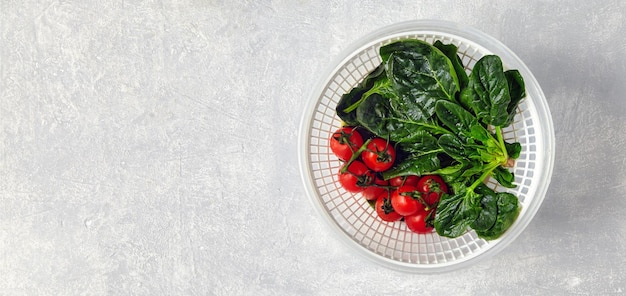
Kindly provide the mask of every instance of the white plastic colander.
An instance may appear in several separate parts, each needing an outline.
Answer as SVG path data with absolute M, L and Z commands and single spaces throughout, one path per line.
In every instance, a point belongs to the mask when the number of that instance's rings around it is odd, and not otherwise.
M 447 271 L 469 265 L 497 253 L 511 243 L 528 225 L 543 201 L 550 181 L 554 159 L 554 134 L 551 116 L 543 92 L 531 72 L 519 58 L 499 41 L 475 29 L 448 22 L 427 20 L 400 23 L 383 28 L 364 37 L 344 53 L 314 89 L 303 115 L 299 135 L 299 155 L 302 178 L 307 192 L 314 206 L 335 231 L 339 238 L 368 258 L 391 268 L 417 272 L 436 272 Z M 507 191 L 517 195 L 521 204 L 521 214 L 507 232 L 497 240 L 487 241 L 478 237 L 473 230 L 455 239 L 441 237 L 434 232 L 429 234 L 416 234 L 411 232 L 403 222 L 385 222 L 379 219 L 375 211 L 360 194 L 347 193 L 337 182 L 337 173 L 342 164 L 333 154 L 329 147 L 329 137 L 343 124 L 336 114 L 335 108 L 342 95 L 348 92 L 382 62 L 378 52 L 380 47 L 394 41 L 413 37 L 433 44 L 437 40 L 454 44 L 459 48 L 458 53 L 467 69 L 471 70 L 476 61 L 486 54 L 496 54 L 502 59 L 505 69 L 518 69 L 526 82 L 526 97 L 520 104 L 513 124 L 502 131 L 506 140 L 521 142 L 522 151 L 513 169 L 516 187 L 512 189 L 503 188 L 494 181 L 488 180 L 488 185 L 498 191 Z

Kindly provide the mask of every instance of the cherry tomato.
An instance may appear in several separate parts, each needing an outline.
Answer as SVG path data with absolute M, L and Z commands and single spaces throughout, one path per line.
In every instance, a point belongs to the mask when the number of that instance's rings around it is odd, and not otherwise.
M 430 211 L 419 211 L 412 215 L 403 217 L 408 228 L 413 232 L 423 234 L 432 232 L 434 228 L 433 226 L 434 216 L 434 210 Z
M 423 210 L 424 206 L 415 196 L 420 194 L 414 186 L 404 185 L 396 190 L 392 193 L 391 202 L 392 206 L 395 210 L 395 211 L 404 216 L 412 215 L 416 213 L 421 210 Z
M 363 144 L 363 140 L 361 134 L 353 127 L 342 127 L 333 133 L 330 139 L 330 147 L 333 152 L 340 160 L 347 161 L 351 158 L 354 152 L 360 148 Z
M 434 208 L 438 205 L 440 198 L 442 194 L 441 192 L 437 193 L 438 192 L 427 192 L 429 193 L 424 193 L 422 194 L 423 202 L 425 202 L 426 203 L 425 208 L 428 210 L 432 208 Z
M 419 181 L 419 177 L 414 175 L 409 175 L 407 176 L 400 176 L 392 178 L 389 181 L 389 185 L 393 186 L 394 187 L 400 187 L 403 185 L 409 185 L 417 187 L 418 181 Z
M 391 204 L 391 199 L 388 193 L 386 192 L 378 196 L 377 200 L 376 198 L 375 208 L 378 215 L 383 221 L 392 222 L 400 220 L 402 216 L 394 210 Z
M 376 172 L 381 172 L 386 170 L 390 168 L 394 163 L 396 157 L 396 153 L 394 147 L 387 141 L 381 138 L 373 138 L 368 144 L 365 150 L 361 153 L 361 157 L 366 166 L 372 170 Z
M 419 183 L 418 181 L 417 187 L 418 191 L 425 193 L 429 192 L 444 193 L 448 193 L 448 189 L 447 186 L 441 177 L 437 175 L 428 175 L 420 178 Z
M 419 181 L 417 185 L 418 191 L 422 192 L 422 199 L 427 209 L 436 207 L 443 193 L 448 193 L 448 188 L 446 184 L 440 176 L 436 175 L 429 175 L 427 176 L 423 176 Z
M 362 192 L 366 187 L 371 185 L 375 177 L 371 171 L 360 161 L 354 161 L 349 164 L 345 164 L 340 170 L 338 176 L 339 182 L 346 191 L 355 193 Z M 342 172 L 346 165 L 348 165 L 346 172 Z
M 372 200 L 376 200 L 380 194 L 389 192 L 385 186 L 388 186 L 388 181 L 382 179 L 377 177 L 374 181 L 373 184 L 365 188 L 361 193 L 366 199 L 372 201 Z

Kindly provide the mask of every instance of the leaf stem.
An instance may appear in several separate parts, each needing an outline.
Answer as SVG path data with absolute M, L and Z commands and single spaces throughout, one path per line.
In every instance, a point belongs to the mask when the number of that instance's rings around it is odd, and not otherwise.
M 500 126 L 496 126 L 495 128 L 497 139 L 504 157 L 503 156 L 503 161 L 501 165 L 507 165 L 509 158 L 508 154 L 504 141 L 501 128 Z
M 424 123 L 415 121 L 398 118 L 395 119 L 399 122 L 400 122 L 414 125 L 426 128 L 430 130 L 435 134 L 454 134 L 454 133 L 440 126 L 433 124 Z
M 426 151 L 419 153 L 415 153 L 413 154 L 417 157 L 420 157 L 431 154 L 436 153 L 441 153 L 445 151 L 441 148 L 437 148 L 439 149 L 435 149 L 427 151 Z
M 381 79 L 375 81 L 373 86 L 362 94 L 358 101 L 347 107 L 343 110 L 345 113 L 349 113 L 357 109 L 360 104 L 372 94 L 375 93 L 379 93 L 381 89 L 383 89 L 390 86 L 390 81 L 387 79 Z
M 486 179 L 500 164 L 496 162 L 492 163 L 488 165 L 486 170 L 484 170 L 480 177 L 473 183 L 467 189 L 468 192 L 474 192 L 474 189 Z
M 359 100 L 351 105 L 347 107 L 342 112 L 349 113 L 355 110 L 367 97 L 364 93 Z

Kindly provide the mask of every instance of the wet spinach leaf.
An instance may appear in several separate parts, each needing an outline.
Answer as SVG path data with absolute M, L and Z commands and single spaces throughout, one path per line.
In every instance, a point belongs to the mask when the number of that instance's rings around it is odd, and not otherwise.
M 475 193 L 457 189 L 456 194 L 445 194 L 442 196 L 437 208 L 437 214 L 435 217 L 434 225 L 437 233 L 442 236 L 449 237 L 457 237 L 462 235 L 466 232 L 468 227 L 476 220 L 481 210 L 478 201 L 479 195 Z
M 517 185 L 513 184 L 515 178 L 513 173 L 508 170 L 507 168 L 500 166 L 498 166 L 493 170 L 492 175 L 496 181 L 506 188 L 515 188 L 516 186 Z
M 362 102 L 356 110 L 356 118 L 359 123 L 373 133 L 383 138 L 387 138 L 396 143 L 409 142 L 417 139 L 421 136 L 422 124 L 418 122 L 407 119 L 402 116 L 397 114 L 395 110 L 391 107 L 390 99 L 382 96 L 379 94 L 375 93 L 370 95 Z
M 479 231 L 485 231 L 491 229 L 495 225 L 497 218 L 497 196 L 495 192 L 483 184 L 476 188 L 476 192 L 481 196 L 480 200 L 480 204 L 481 210 L 477 217 L 470 225 L 474 230 Z
M 515 222 L 520 211 L 518 200 L 516 196 L 507 192 L 498 192 L 496 195 L 495 210 L 492 205 L 490 209 L 485 215 L 495 216 L 495 221 L 491 227 L 487 229 L 475 230 L 478 236 L 487 240 L 497 239 Z M 484 207 L 481 213 L 485 211 Z
M 453 134 L 458 135 L 464 138 L 468 138 L 472 137 L 472 127 L 477 125 L 477 119 L 468 111 L 459 105 L 453 102 L 440 100 L 436 104 L 436 111 L 437 117 Z
M 477 118 L 487 125 L 500 126 L 506 126 L 509 116 L 508 110 L 511 99 L 510 97 L 508 81 L 504 73 L 502 63 L 499 57 L 494 55 L 487 55 L 478 60 L 473 69 L 469 77 L 468 87 L 463 90 L 460 97 L 462 103 L 473 111 Z
M 508 84 L 510 97 L 510 101 L 507 107 L 507 111 L 508 115 L 507 120 L 504 124 L 504 126 L 510 125 L 513 121 L 516 114 L 517 107 L 522 99 L 526 96 L 525 89 L 525 84 L 523 78 L 518 70 L 509 70 L 504 72 Z
M 455 70 L 458 80 L 460 89 L 464 89 L 468 85 L 469 79 L 464 67 L 461 59 L 458 54 L 458 47 L 452 44 L 445 44 L 439 40 L 438 40 L 432 45 L 442 51 L 450 60 Z
M 337 115 L 348 125 L 357 125 L 359 124 L 356 118 L 356 114 L 355 110 L 361 100 L 363 95 L 373 87 L 375 82 L 382 77 L 386 77 L 384 73 L 384 69 L 383 65 L 380 65 L 371 72 L 355 87 L 350 92 L 343 94 L 336 107 Z
M 475 151 L 470 150 L 465 147 L 463 142 L 456 136 L 451 134 L 447 134 L 439 137 L 437 144 L 443 151 L 452 158 L 459 162 L 465 162 L 470 160 L 475 153 Z
M 384 179 L 390 179 L 398 176 L 415 175 L 419 176 L 431 174 L 441 168 L 441 163 L 437 154 L 441 151 L 436 150 L 424 152 L 423 154 L 414 155 L 410 155 L 402 160 L 400 163 L 382 174 Z
M 519 158 L 522 148 L 520 143 L 518 142 L 511 143 L 505 142 L 505 144 L 506 150 L 510 158 L 515 159 Z
M 455 101 L 455 95 L 460 89 L 457 76 L 451 61 L 439 50 L 430 44 L 419 40 L 408 40 L 390 44 L 382 47 L 380 51 L 390 82 L 397 94 L 397 99 L 392 102 L 394 108 L 408 117 L 418 121 L 427 121 L 434 115 L 436 102 L 441 99 Z

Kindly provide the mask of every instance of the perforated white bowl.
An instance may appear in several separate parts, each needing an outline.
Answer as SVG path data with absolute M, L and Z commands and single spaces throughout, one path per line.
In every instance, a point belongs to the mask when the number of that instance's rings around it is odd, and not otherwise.
M 542 90 L 531 72 L 519 58 L 499 41 L 475 29 L 448 22 L 428 20 L 399 23 L 379 30 L 362 38 L 340 56 L 313 91 L 303 115 L 299 135 L 299 155 L 302 178 L 313 205 L 339 237 L 358 253 L 388 267 L 415 272 L 442 272 L 466 266 L 495 254 L 503 249 L 521 234 L 536 213 L 544 198 L 551 178 L 554 158 L 554 134 L 551 116 Z M 491 180 L 487 181 L 488 185 L 498 191 L 507 191 L 517 195 L 521 204 L 521 212 L 517 220 L 500 239 L 489 241 L 480 238 L 472 231 L 453 239 L 438 236 L 435 232 L 428 234 L 411 233 L 403 222 L 383 222 L 360 194 L 347 193 L 337 182 L 337 172 L 342 164 L 329 149 L 329 139 L 332 133 L 342 125 L 341 119 L 336 115 L 335 108 L 342 95 L 358 84 L 364 77 L 382 62 L 377 50 L 382 46 L 398 39 L 414 38 L 433 43 L 437 40 L 458 46 L 460 55 L 468 71 L 483 55 L 494 54 L 500 56 L 506 69 L 518 69 L 525 80 L 527 97 L 521 102 L 513 124 L 504 131 L 505 140 L 521 142 L 522 152 L 513 169 L 517 188 L 507 190 Z

